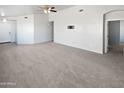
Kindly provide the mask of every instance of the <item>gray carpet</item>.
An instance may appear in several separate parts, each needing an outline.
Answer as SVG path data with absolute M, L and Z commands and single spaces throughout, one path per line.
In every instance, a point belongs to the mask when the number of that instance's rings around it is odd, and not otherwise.
M 11 44 L 0 44 L 0 87 L 16 87 L 23 88 L 21 87 L 27 88 L 34 87 L 41 88 L 39 87 L 52 88 L 73 88 L 96 87 L 124 87 L 124 57 L 120 54 L 114 54 L 110 53 L 106 55 L 102 55 L 95 53 L 90 52 L 83 50 L 70 47 L 57 44 L 53 43 L 44 43 L 46 44 L 28 45 L 22 45 L 18 46 Z

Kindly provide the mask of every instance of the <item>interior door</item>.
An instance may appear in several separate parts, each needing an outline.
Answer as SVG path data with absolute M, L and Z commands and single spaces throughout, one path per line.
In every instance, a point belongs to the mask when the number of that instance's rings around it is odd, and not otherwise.
M 11 27 L 8 23 L 0 22 L 0 43 L 9 42 L 11 42 L 11 34 L 10 27 Z

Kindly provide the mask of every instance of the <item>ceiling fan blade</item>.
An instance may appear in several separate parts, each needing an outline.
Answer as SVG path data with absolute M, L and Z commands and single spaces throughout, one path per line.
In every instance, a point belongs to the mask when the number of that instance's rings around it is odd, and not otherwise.
M 55 10 L 49 10 L 52 12 L 58 12 Z
M 51 9 L 55 9 L 55 7 L 51 7 Z

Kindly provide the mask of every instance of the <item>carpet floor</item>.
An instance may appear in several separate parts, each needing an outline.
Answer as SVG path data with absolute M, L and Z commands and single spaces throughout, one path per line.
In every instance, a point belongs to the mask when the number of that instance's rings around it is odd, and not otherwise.
M 7 88 L 7 87 L 18 88 L 109 88 L 117 88 L 124 87 L 124 57 L 120 54 L 115 54 L 111 53 L 103 55 L 79 49 L 66 46 L 54 43 L 43 43 L 45 44 L 29 45 L 19 45 L 19 46 L 12 44 L 0 44 L 0 87 Z

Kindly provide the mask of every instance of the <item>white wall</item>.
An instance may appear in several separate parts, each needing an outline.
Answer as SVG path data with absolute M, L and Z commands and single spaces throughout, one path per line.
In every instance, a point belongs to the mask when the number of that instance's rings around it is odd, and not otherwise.
M 58 13 L 50 15 L 50 19 L 48 20 L 54 20 L 54 42 L 67 45 L 70 46 L 79 48 L 95 52 L 99 53 L 103 53 L 103 26 L 104 28 L 103 24 L 104 20 L 103 19 L 103 15 L 112 10 L 119 9 L 124 9 L 124 6 L 77 6 L 64 10 L 58 12 Z M 67 29 L 68 24 L 69 25 L 74 25 L 76 29 L 72 30 Z M 81 13 L 77 12 L 81 9 L 83 9 L 85 10 Z
M 14 21 L 8 21 L 6 22 L 0 22 L 0 42 L 15 42 L 16 36 L 15 38 L 16 28 L 16 22 Z M 10 35 L 10 33 L 11 33 L 11 34 Z
M 55 14 L 55 12 L 51 12 L 48 16 L 49 16 L 49 21 L 54 21 L 55 17 L 56 12 Z
M 51 39 L 51 34 L 52 36 L 50 29 L 49 31 L 49 26 L 48 15 L 44 14 L 34 14 L 34 39 L 35 43 L 40 43 L 44 42 L 51 41 L 52 37 Z
M 34 42 L 34 15 L 33 14 L 31 15 L 27 15 L 18 17 L 17 20 L 17 43 L 20 44 L 33 44 Z M 28 19 L 23 18 L 25 17 L 28 17 Z
M 49 19 L 47 15 L 43 14 L 34 14 L 30 15 L 27 15 L 18 17 L 17 20 L 17 43 L 20 44 L 30 44 L 39 43 L 51 41 L 52 37 L 51 39 L 51 35 L 52 35 L 50 30 L 49 29 L 49 23 L 48 19 Z M 25 17 L 28 17 L 28 19 L 23 18 Z

